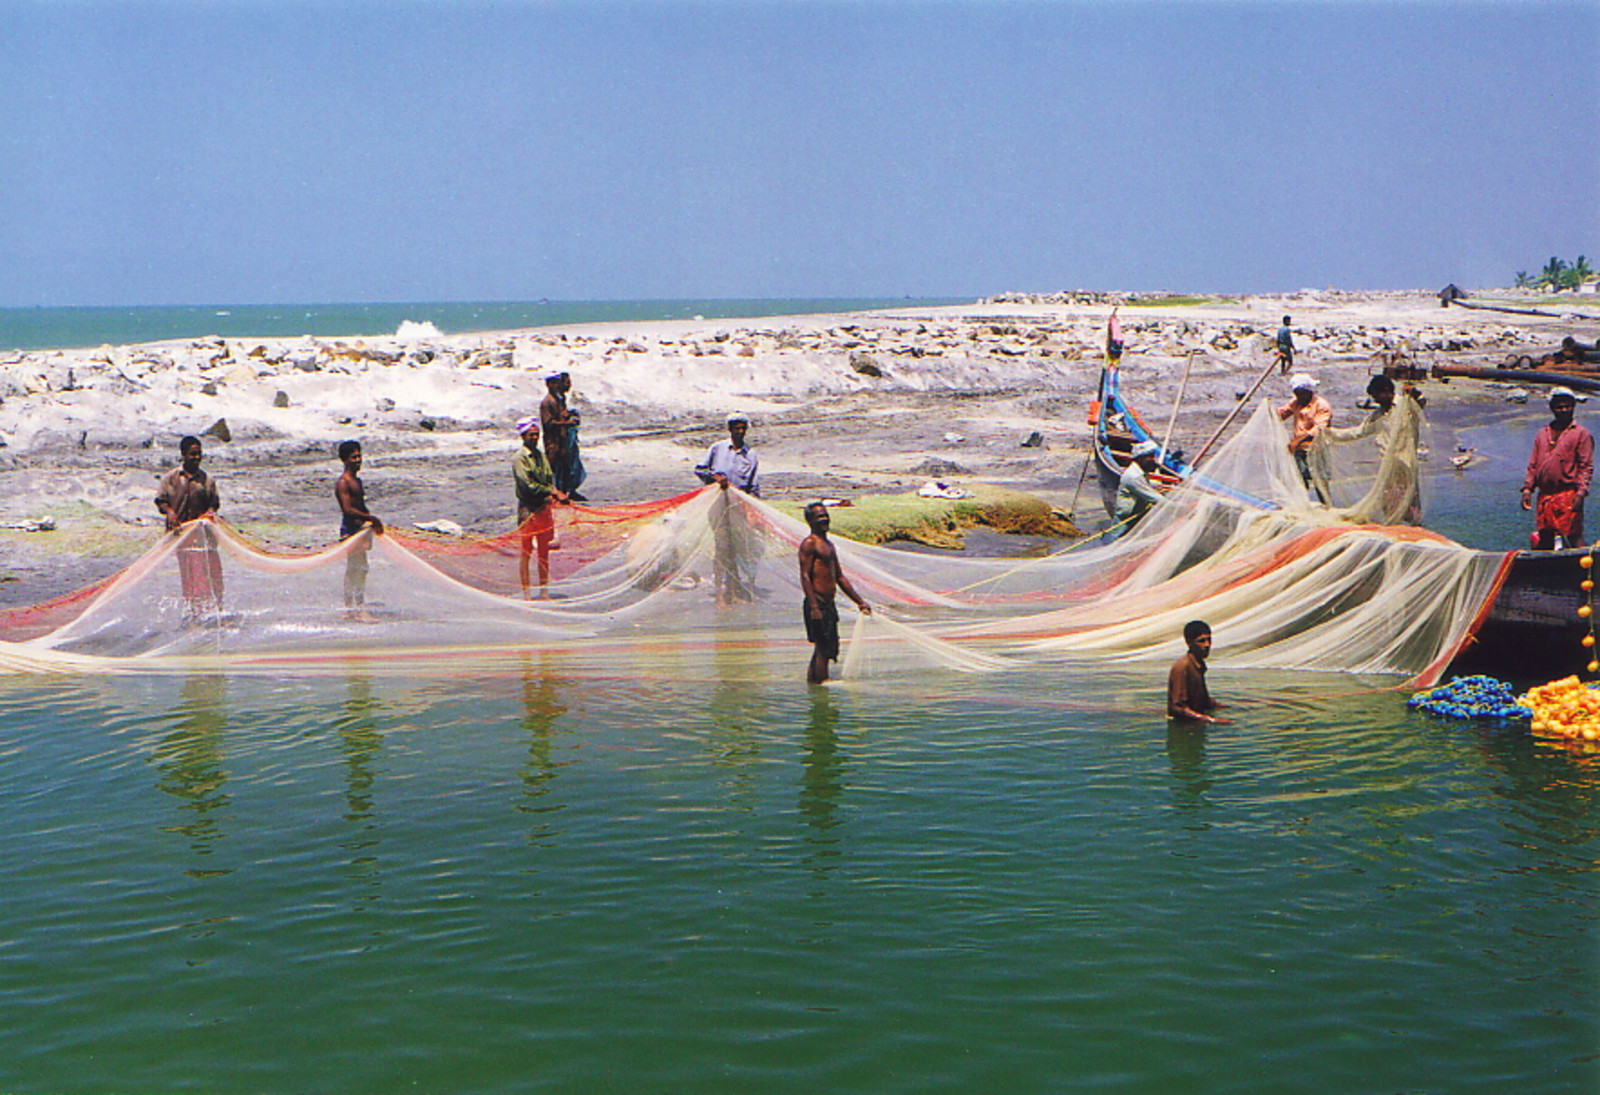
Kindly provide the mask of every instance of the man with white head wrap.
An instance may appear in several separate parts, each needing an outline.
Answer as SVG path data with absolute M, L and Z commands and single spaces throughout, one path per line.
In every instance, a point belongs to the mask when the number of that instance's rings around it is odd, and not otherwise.
M 514 428 L 523 444 L 513 461 L 513 474 L 518 507 L 519 557 L 519 575 L 524 597 L 531 599 L 530 558 L 537 554 L 539 581 L 539 596 L 543 597 L 549 581 L 549 551 L 555 546 L 556 528 L 550 502 L 567 502 L 568 495 L 556 487 L 554 472 L 540 445 L 541 433 L 539 415 L 530 415 L 518 421 Z
M 743 504 L 727 496 L 729 488 L 760 498 L 759 460 L 746 440 L 749 423 L 747 415 L 735 412 L 725 418 L 730 437 L 712 444 L 704 461 L 693 470 L 702 483 L 720 486 L 722 493 L 711 515 L 715 552 L 714 556 L 715 586 L 719 604 L 752 599 L 754 552 L 753 537 L 745 517 Z
M 1162 497 L 1147 478 L 1159 465 L 1161 448 L 1155 441 L 1147 439 L 1135 445 L 1129 462 L 1120 476 L 1115 509 L 1115 517 L 1125 532 L 1136 524 Z
M 1276 411 L 1280 420 L 1292 420 L 1292 431 L 1289 447 L 1306 486 L 1314 491 L 1324 505 L 1328 504 L 1328 497 L 1318 477 L 1314 476 L 1310 461 L 1310 454 L 1314 443 L 1323 432 L 1329 428 L 1332 418 L 1332 405 L 1317 392 L 1317 380 L 1307 373 L 1299 372 L 1290 377 L 1294 397 Z

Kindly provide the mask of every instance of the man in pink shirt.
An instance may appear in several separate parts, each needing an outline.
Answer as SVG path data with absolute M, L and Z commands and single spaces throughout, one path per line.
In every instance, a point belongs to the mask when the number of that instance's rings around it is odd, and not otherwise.
M 1550 391 L 1549 404 L 1553 419 L 1536 434 L 1521 494 L 1522 509 L 1535 509 L 1535 531 L 1531 537 L 1534 551 L 1584 546 L 1583 507 L 1592 478 L 1594 441 L 1589 431 L 1574 422 L 1576 394 L 1568 388 L 1559 387 Z M 1538 496 L 1536 509 L 1534 503 L 1535 491 Z
M 1293 430 L 1289 447 L 1306 486 L 1314 491 L 1324 506 L 1329 501 L 1321 484 L 1313 474 L 1310 461 L 1310 454 L 1314 442 L 1330 425 L 1333 411 L 1330 403 L 1316 392 L 1317 380 L 1305 373 L 1295 373 L 1291 379 L 1293 398 L 1276 411 L 1280 420 L 1292 420 Z

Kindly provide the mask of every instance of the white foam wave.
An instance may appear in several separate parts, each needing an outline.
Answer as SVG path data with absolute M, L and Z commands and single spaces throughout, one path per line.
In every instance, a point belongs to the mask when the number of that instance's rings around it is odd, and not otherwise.
M 412 342 L 441 337 L 442 333 L 433 322 L 429 321 L 418 322 L 407 319 L 400 324 L 395 336 L 398 340 Z

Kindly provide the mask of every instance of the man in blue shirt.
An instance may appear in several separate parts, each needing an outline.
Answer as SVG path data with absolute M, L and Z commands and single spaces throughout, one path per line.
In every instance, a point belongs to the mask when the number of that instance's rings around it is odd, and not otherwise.
M 1276 353 L 1281 375 L 1287 376 L 1293 371 L 1295 350 L 1291 327 L 1291 317 L 1286 315 L 1282 317 L 1282 323 L 1276 335 Z
M 728 440 L 719 441 L 712 445 L 704 462 L 695 468 L 696 474 L 705 485 L 715 483 L 725 489 L 730 485 L 756 497 L 760 497 L 758 457 L 745 441 L 750 421 L 747 416 L 739 413 L 729 414 L 726 420 L 730 436 Z
M 759 460 L 746 441 L 749 421 L 747 416 L 735 412 L 726 418 L 730 438 L 712 444 L 704 462 L 695 468 L 695 474 L 705 484 L 715 484 L 722 489 L 709 515 L 715 540 L 713 566 L 717 601 L 719 605 L 752 600 L 754 591 L 754 570 L 760 554 L 741 500 L 729 496 L 728 488 L 760 498 Z

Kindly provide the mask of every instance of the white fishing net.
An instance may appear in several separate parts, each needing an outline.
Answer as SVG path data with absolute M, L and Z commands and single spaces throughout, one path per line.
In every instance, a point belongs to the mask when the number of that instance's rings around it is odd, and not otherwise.
M 808 531 L 798 518 L 736 491 L 709 488 L 661 502 L 603 508 L 557 507 L 546 589 L 538 581 L 539 538 L 529 531 L 525 585 L 523 538 L 516 530 L 481 541 L 363 533 L 321 552 L 295 554 L 253 544 L 224 524 L 200 521 L 171 534 L 109 582 L 49 604 L 0 613 L 0 666 L 16 670 L 112 671 L 195 666 L 316 668 L 361 659 L 389 664 L 466 665 L 477 659 L 537 651 L 616 671 L 741 647 L 792 652 L 797 677 L 807 658 L 796 550 Z M 1182 652 L 1182 624 L 1201 617 L 1214 628 L 1216 664 L 1403 674 L 1423 682 L 1443 668 L 1494 590 L 1503 559 L 1394 522 L 1416 514 L 1418 415 L 1408 399 L 1370 432 L 1342 443 L 1323 465 L 1335 508 L 1313 505 L 1287 447 L 1288 432 L 1265 403 L 1206 465 L 1206 477 L 1274 504 L 1267 511 L 1214 494 L 1195 482 L 1179 487 L 1127 535 L 1108 543 L 1085 540 L 1044 559 L 978 559 L 835 541 L 845 573 L 876 611 L 855 627 L 842 594 L 845 676 L 885 676 L 923 667 L 965 671 L 1093 659 L 1172 659 Z

